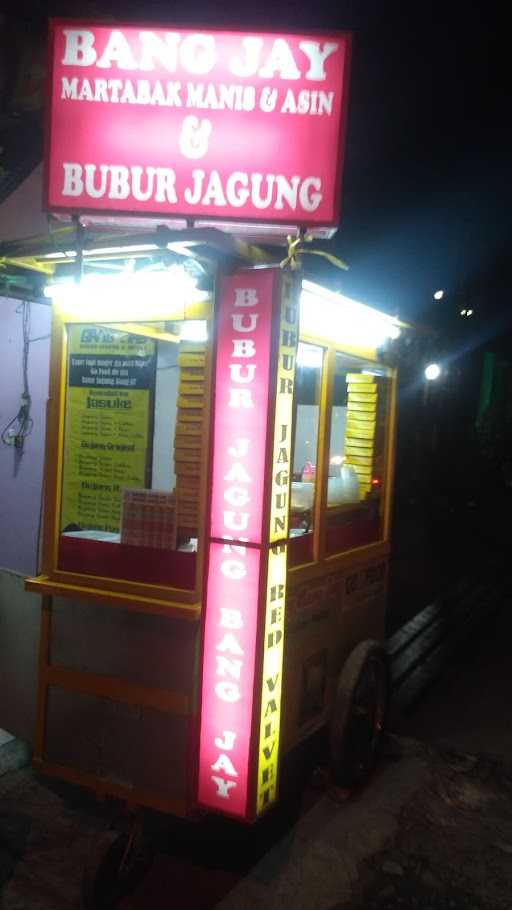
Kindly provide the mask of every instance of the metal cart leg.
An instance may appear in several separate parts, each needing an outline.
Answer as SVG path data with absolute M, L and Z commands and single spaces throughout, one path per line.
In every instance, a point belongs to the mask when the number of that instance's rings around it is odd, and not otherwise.
M 106 831 L 100 838 L 96 839 L 83 873 L 81 894 L 83 910 L 113 910 L 121 899 L 134 891 L 149 872 L 154 858 L 154 853 L 150 842 L 144 835 L 142 812 L 135 811 L 129 829 L 121 833 L 117 830 Z

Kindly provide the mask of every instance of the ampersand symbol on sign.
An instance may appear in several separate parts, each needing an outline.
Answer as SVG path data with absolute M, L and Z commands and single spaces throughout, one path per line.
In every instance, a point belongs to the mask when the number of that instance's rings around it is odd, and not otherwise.
M 203 157 L 208 151 L 208 144 L 212 129 L 212 125 L 210 121 L 206 119 L 200 120 L 195 115 L 186 116 L 183 122 L 179 140 L 180 150 L 185 157 L 192 159 L 198 159 Z
M 262 90 L 260 98 L 260 109 L 265 112 L 271 112 L 275 110 L 277 99 L 277 89 L 266 86 Z

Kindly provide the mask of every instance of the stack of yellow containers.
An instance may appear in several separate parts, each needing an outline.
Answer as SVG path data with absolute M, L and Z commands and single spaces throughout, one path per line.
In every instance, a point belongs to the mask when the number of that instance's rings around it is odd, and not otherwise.
M 180 371 L 177 418 L 175 437 L 175 462 L 178 540 L 198 536 L 199 512 L 199 484 L 204 422 L 205 380 L 205 343 L 181 341 L 178 357 L 178 363 Z
M 374 448 L 377 407 L 377 384 L 373 375 L 360 373 L 349 373 L 346 377 L 348 390 L 347 403 L 347 419 L 345 439 L 345 463 L 353 468 L 359 478 L 361 499 L 372 489 L 372 480 L 374 465 Z

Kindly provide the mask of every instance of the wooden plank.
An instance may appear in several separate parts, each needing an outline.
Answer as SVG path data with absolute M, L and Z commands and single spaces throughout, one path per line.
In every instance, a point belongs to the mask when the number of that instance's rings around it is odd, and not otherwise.
M 177 482 L 176 491 L 177 496 L 179 499 L 179 484 L 180 476 L 182 475 L 188 477 L 200 477 L 200 464 L 198 463 L 185 461 L 175 462 L 175 471 L 178 483 Z
M 206 357 L 205 353 L 178 353 L 178 363 L 180 367 L 184 367 L 199 368 L 204 367 Z
M 45 680 L 47 687 L 54 686 L 69 691 L 92 696 L 99 697 L 130 705 L 135 705 L 156 710 L 173 715 L 185 717 L 191 714 L 190 698 L 186 694 L 151 688 L 127 682 L 118 678 L 105 675 L 85 673 L 56 666 L 46 667 Z
M 105 606 L 119 607 L 134 612 L 146 613 L 152 615 L 160 615 L 170 618 L 196 622 L 200 618 L 201 608 L 200 602 L 173 602 L 145 596 L 104 588 L 89 587 L 78 583 L 69 583 L 43 576 L 27 579 L 25 583 L 26 590 L 41 594 L 47 594 L 72 599 L 94 601 L 100 610 Z M 191 597 L 195 597 L 194 592 L 186 592 Z
M 202 452 L 202 439 L 197 435 L 188 435 L 181 433 L 175 435 L 174 447 L 177 450 L 184 448 L 197 450 L 198 452 Z
M 188 410 L 197 410 L 202 414 L 204 403 L 203 397 L 187 396 L 179 395 L 177 402 L 178 408 L 180 409 L 179 418 L 182 419 L 181 409 Z
M 50 656 L 51 619 L 52 601 L 51 596 L 43 596 L 41 607 L 41 618 L 39 652 L 39 664 L 35 739 L 34 746 L 34 755 L 41 758 L 44 752 L 46 720 L 47 694 L 47 686 L 46 677 Z
M 192 463 L 201 461 L 201 451 L 199 447 L 189 448 L 175 448 L 175 456 L 176 466 L 181 463 Z M 180 497 L 178 494 L 178 500 Z
M 35 769 L 41 773 L 67 782 L 75 785 L 84 787 L 100 796 L 111 796 L 125 802 L 130 806 L 143 806 L 178 817 L 184 817 L 188 814 L 186 800 L 170 799 L 153 792 L 134 788 L 125 787 L 110 780 L 75 770 L 71 767 L 34 758 L 33 763 Z
M 368 373 L 347 373 L 346 378 L 347 385 L 348 384 L 356 383 L 362 385 L 371 385 L 375 384 L 375 378 L 372 374 Z

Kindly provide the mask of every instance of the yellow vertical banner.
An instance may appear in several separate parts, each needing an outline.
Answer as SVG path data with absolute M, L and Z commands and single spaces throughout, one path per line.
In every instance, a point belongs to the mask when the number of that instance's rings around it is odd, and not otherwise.
M 293 407 L 293 396 L 295 377 L 296 354 L 298 341 L 299 317 L 298 287 L 295 277 L 285 273 L 282 279 L 282 292 L 280 313 L 279 340 L 275 397 L 275 411 L 273 445 L 272 480 L 269 538 L 271 544 L 288 536 L 289 501 L 291 482 L 291 472 L 290 468 Z
M 258 766 L 257 813 L 259 814 L 275 801 L 277 797 L 282 679 L 287 560 L 287 544 L 278 544 L 270 548 L 268 559 L 265 634 L 263 653 L 263 671 Z
M 74 325 L 69 327 L 68 344 L 69 348 L 64 442 L 65 446 L 61 523 L 62 529 L 91 530 L 118 533 L 120 526 L 120 510 L 122 491 L 127 488 L 146 488 L 149 484 L 149 458 L 151 454 L 152 407 L 156 370 L 156 345 L 153 340 L 104 326 L 94 325 Z
M 277 799 L 278 790 L 279 747 L 282 683 L 287 564 L 287 546 L 289 503 L 291 480 L 291 452 L 294 384 L 299 321 L 299 284 L 295 276 L 285 273 L 282 277 L 275 397 L 275 410 L 272 457 L 272 472 L 269 534 L 269 544 L 265 609 L 265 628 L 264 632 L 261 705 L 258 758 L 257 799 L 257 814 L 261 813 Z

